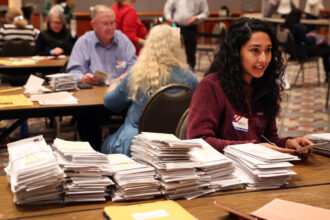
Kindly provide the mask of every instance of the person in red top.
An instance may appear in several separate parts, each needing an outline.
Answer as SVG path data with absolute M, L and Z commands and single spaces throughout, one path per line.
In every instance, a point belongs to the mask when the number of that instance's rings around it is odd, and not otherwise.
M 137 0 L 116 0 L 112 7 L 113 11 L 115 12 L 116 16 L 117 29 L 122 31 L 132 42 L 135 45 L 136 49 L 136 54 L 138 55 L 140 50 L 143 46 L 145 41 L 144 39 L 147 33 L 147 29 L 146 28 L 139 18 L 136 12 L 136 11 L 132 5 Z
M 250 143 L 259 143 L 264 146 L 281 152 L 295 154 L 296 150 L 313 143 L 304 137 L 293 138 L 291 137 L 284 138 L 280 138 L 277 133 L 276 118 L 279 114 L 281 97 L 280 92 L 283 88 L 283 60 L 278 48 L 278 42 L 272 31 L 265 22 L 257 19 L 243 18 L 231 25 L 218 53 L 215 56 L 214 60 L 208 73 L 200 82 L 195 91 L 190 106 L 187 127 L 187 138 L 202 138 L 221 153 L 227 145 Z M 303 154 L 308 154 L 310 151 L 304 151 Z

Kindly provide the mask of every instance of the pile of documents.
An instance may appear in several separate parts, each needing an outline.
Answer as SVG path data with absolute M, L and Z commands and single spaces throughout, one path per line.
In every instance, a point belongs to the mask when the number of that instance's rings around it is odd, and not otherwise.
M 234 174 L 235 167 L 233 161 L 216 150 L 210 145 L 202 139 L 195 139 L 196 142 L 200 144 L 200 147 L 193 147 L 189 153 L 194 161 L 198 163 L 197 167 L 197 173 L 203 181 L 203 185 L 206 193 L 211 192 L 222 190 L 227 190 L 232 189 L 243 188 L 243 184 L 241 180 Z
M 136 136 L 131 147 L 133 159 L 139 162 L 150 164 L 156 168 L 157 172 L 157 176 L 161 182 L 161 190 L 163 195 L 170 199 L 183 198 L 191 199 L 204 194 L 202 187 L 202 182 L 200 177 L 196 172 L 195 166 L 198 164 L 192 160 L 189 154 L 190 149 L 196 146 L 196 142 L 188 140 L 180 140 L 172 134 L 142 132 L 142 133 Z
M 313 151 L 319 153 L 319 154 L 323 154 L 329 156 L 330 156 L 330 133 L 321 133 L 317 134 L 310 134 L 306 135 L 306 139 L 307 138 L 316 144 L 319 143 L 327 143 L 327 144 L 323 146 L 315 147 Z
M 50 92 L 50 89 L 46 88 L 47 87 L 42 86 L 45 80 L 39 77 L 35 76 L 31 74 L 28 79 L 25 85 L 24 84 L 25 92 L 25 93 L 36 94 L 47 92 Z
M 107 156 L 95 151 L 88 142 L 67 141 L 56 138 L 54 141 L 53 146 L 60 165 L 65 172 L 66 178 L 63 186 L 65 195 L 64 202 L 78 202 L 101 201 L 105 201 L 106 189 L 108 185 L 113 184 L 109 177 L 105 176 L 102 167 L 103 166 L 108 164 L 108 160 Z
M 72 104 L 76 104 L 78 103 L 78 99 L 73 96 L 72 93 L 70 93 L 66 91 L 62 91 L 62 92 L 49 93 L 43 94 L 35 94 L 30 96 L 30 100 L 39 102 L 40 105 L 59 105 Z
M 19 204 L 36 204 L 59 203 L 63 202 L 62 195 L 63 193 L 62 186 L 64 174 L 58 165 L 56 158 L 50 146 L 46 144 L 45 139 L 41 136 L 34 137 L 14 142 L 8 144 L 9 162 L 8 166 L 5 170 L 9 181 L 11 185 L 11 189 L 14 194 L 14 203 Z
M 49 84 L 53 89 L 55 91 L 74 90 L 78 89 L 77 88 L 77 84 L 72 74 L 66 73 L 59 73 L 55 74 L 47 75 L 47 78 L 49 78 Z
M 109 154 L 108 157 L 109 161 L 108 168 L 108 172 L 113 173 L 113 179 L 115 182 L 115 186 L 110 186 L 110 192 L 112 201 L 119 201 L 147 199 L 151 199 L 162 194 L 159 190 L 160 185 L 158 180 L 155 179 L 156 172 L 154 167 L 143 164 L 137 162 L 125 155 L 121 154 Z
M 233 145 L 227 146 L 224 150 L 226 156 L 232 159 L 235 163 L 236 168 L 235 172 L 247 186 L 247 188 L 258 188 L 262 189 L 273 188 L 278 188 L 282 185 L 287 183 L 291 176 L 297 174 L 288 168 L 289 167 L 294 166 L 287 161 L 295 161 L 300 159 L 296 156 L 279 152 L 265 147 L 261 145 L 257 144 L 247 143 L 249 144 L 243 144 Z

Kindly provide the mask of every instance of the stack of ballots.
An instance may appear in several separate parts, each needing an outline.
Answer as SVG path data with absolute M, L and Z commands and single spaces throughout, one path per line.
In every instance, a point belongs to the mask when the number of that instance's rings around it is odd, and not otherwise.
M 108 159 L 105 155 L 95 151 L 88 142 L 68 141 L 57 138 L 54 141 L 53 146 L 60 165 L 64 171 L 66 176 L 66 179 L 63 185 L 65 195 L 64 202 L 78 202 L 101 201 L 105 201 L 106 189 L 108 185 L 113 184 L 109 177 L 105 176 L 102 166 L 108 164 Z
M 64 178 L 64 174 L 58 165 L 56 158 L 50 146 L 46 144 L 45 139 L 41 136 L 32 137 L 14 142 L 8 144 L 9 162 L 8 167 L 5 168 L 8 179 L 11 185 L 11 189 L 14 194 L 14 203 L 18 204 L 31 205 L 40 204 L 63 203 L 63 194 L 62 185 Z
M 328 143 L 323 146 L 319 146 L 314 148 L 313 151 L 317 153 L 322 154 L 329 156 L 330 156 L 330 133 L 320 133 L 318 134 L 310 134 L 306 135 L 306 139 L 307 138 L 316 144 L 321 143 Z
M 197 174 L 200 176 L 204 183 L 204 187 L 206 192 L 212 192 L 220 190 L 227 190 L 232 189 L 243 188 L 243 184 L 241 180 L 234 174 L 235 167 L 233 161 L 216 150 L 210 145 L 202 139 L 195 139 L 193 140 L 200 144 L 200 147 L 193 147 L 189 153 L 194 161 L 198 163 L 197 167 Z
M 115 186 L 110 186 L 110 192 L 112 201 L 124 201 L 131 200 L 150 199 L 162 194 L 159 190 L 160 185 L 159 181 L 155 179 L 156 172 L 154 167 L 143 164 L 137 162 L 125 155 L 121 154 L 107 154 L 109 160 L 108 169 L 109 172 L 113 173 L 113 179 L 115 182 Z
M 143 132 L 134 138 L 131 148 L 132 152 L 132 158 L 139 162 L 150 164 L 156 168 L 157 176 L 161 182 L 161 190 L 163 195 L 170 199 L 182 198 L 191 199 L 200 196 L 204 194 L 201 178 L 197 175 L 195 167 L 197 163 L 191 160 L 189 153 L 190 149 L 196 146 L 196 143 L 189 140 L 180 140 L 172 134 L 156 133 Z
M 49 84 L 53 89 L 55 91 L 59 91 L 76 90 L 77 88 L 77 84 L 72 74 L 64 73 L 59 73 L 55 74 L 47 75 L 47 76 L 49 79 Z
M 294 166 L 287 161 L 295 161 L 300 159 L 296 156 L 279 152 L 265 147 L 261 145 L 249 143 L 245 144 L 232 145 L 228 146 L 224 149 L 225 155 L 235 161 L 236 170 L 235 171 L 242 181 L 247 184 L 246 188 L 256 188 L 263 189 L 274 188 L 278 188 L 282 185 L 287 183 L 291 176 L 297 174 L 288 168 L 289 167 Z

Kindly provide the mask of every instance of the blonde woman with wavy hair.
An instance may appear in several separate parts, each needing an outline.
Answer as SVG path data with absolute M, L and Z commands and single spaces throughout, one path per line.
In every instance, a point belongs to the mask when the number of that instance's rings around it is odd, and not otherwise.
M 198 83 L 197 77 L 189 70 L 184 51 L 181 44 L 179 31 L 166 24 L 162 24 L 154 27 L 150 30 L 144 46 L 136 62 L 130 71 L 121 82 L 110 86 L 104 97 L 104 103 L 105 107 L 114 112 L 120 112 L 128 109 L 124 124 L 113 134 L 107 137 L 102 146 L 101 153 L 121 153 L 130 156 L 131 152 L 130 147 L 133 137 L 138 134 L 138 124 L 140 115 L 144 105 L 154 92 L 163 86 L 175 83 L 184 84 L 194 89 Z
M 139 91 L 148 96 L 149 96 L 162 86 L 167 85 L 171 77 L 171 66 L 176 66 L 185 69 L 189 68 L 186 60 L 186 56 L 180 44 L 180 35 L 178 31 L 168 25 L 165 24 L 156 26 L 150 31 L 148 39 L 136 63 L 131 70 L 132 73 L 129 78 L 128 82 L 129 94 L 129 98 L 133 100 L 137 98 Z
M 6 22 L 10 24 L 14 24 L 16 27 L 20 28 L 24 28 L 26 27 L 28 23 L 26 19 L 25 19 L 23 15 L 23 11 L 21 9 L 17 8 L 10 8 L 8 12 L 7 12 L 5 16 Z

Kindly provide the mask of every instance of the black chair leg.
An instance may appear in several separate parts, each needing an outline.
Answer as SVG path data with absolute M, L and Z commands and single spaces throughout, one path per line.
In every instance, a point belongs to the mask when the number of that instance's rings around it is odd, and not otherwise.
M 326 100 L 326 104 L 325 108 L 328 109 L 329 100 L 330 90 L 330 80 L 328 80 L 328 87 Z
M 319 61 L 317 58 L 316 64 L 317 70 L 318 84 L 319 86 L 320 84 L 320 76 L 319 65 Z
M 300 74 L 300 70 L 301 72 L 303 67 L 302 64 L 300 64 L 300 67 L 298 71 L 295 79 L 293 85 L 296 85 L 297 80 Z

